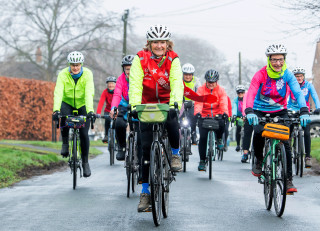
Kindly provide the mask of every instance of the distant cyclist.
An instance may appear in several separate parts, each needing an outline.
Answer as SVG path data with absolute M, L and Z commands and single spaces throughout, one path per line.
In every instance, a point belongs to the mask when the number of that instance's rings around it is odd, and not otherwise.
M 235 122 L 236 128 L 236 144 L 237 142 L 236 151 L 239 152 L 240 150 L 240 146 L 241 132 L 243 125 L 243 123 L 240 124 L 238 118 L 238 117 L 242 117 L 243 105 L 243 99 L 245 92 L 245 87 L 242 85 L 238 85 L 236 88 L 237 97 L 233 100 L 232 109 L 232 114 L 233 118 L 232 122 Z
M 310 111 L 310 106 L 309 101 L 310 95 L 315 103 L 316 109 L 313 113 L 318 114 L 320 113 L 320 102 L 316 91 L 312 83 L 305 80 L 305 69 L 300 67 L 296 67 L 296 68 L 292 70 L 292 72 L 295 76 L 299 84 L 309 109 Z M 311 148 L 310 126 L 310 124 L 307 125 L 307 126 L 303 128 L 304 130 L 304 134 L 305 150 L 306 154 L 305 161 L 305 167 L 309 169 L 312 165 L 311 164 L 311 154 L 310 156 Z M 291 92 L 289 96 L 288 107 L 289 110 L 294 111 L 299 111 L 299 105 L 292 92 Z
M 197 77 L 194 76 L 195 69 L 193 65 L 189 63 L 187 63 L 182 66 L 183 78 L 184 84 L 195 92 L 200 85 L 200 83 Z M 191 109 L 188 112 L 188 113 L 187 117 L 190 122 L 191 132 L 192 145 L 196 145 L 197 143 L 196 125 L 197 119 L 195 115 L 194 117 L 194 104 Z M 184 100 L 187 101 L 192 100 L 184 96 Z
M 282 118 L 288 118 L 287 107 L 287 103 L 288 87 L 289 87 L 298 103 L 300 111 L 300 119 L 302 127 L 305 127 L 310 121 L 308 110 L 305 99 L 299 85 L 294 76 L 287 68 L 286 61 L 287 49 L 281 44 L 272 44 L 267 48 L 265 53 L 267 57 L 267 65 L 257 72 L 252 79 L 247 95 L 245 112 L 250 125 L 258 125 L 258 117 L 264 117 L 267 113 L 272 117 L 278 116 Z M 253 165 L 252 170 L 252 174 L 255 176 L 261 176 L 262 172 L 263 151 L 265 140 L 261 133 L 255 130 L 253 140 L 253 144 L 256 160 Z M 283 141 L 285 148 L 287 163 L 287 174 L 288 178 L 287 183 L 287 193 L 298 192 L 292 181 L 292 163 L 291 148 L 288 141 Z
M 106 106 L 104 110 L 104 115 L 109 115 L 111 108 L 111 103 L 113 96 L 115 87 L 116 79 L 116 78 L 112 76 L 108 76 L 106 80 L 107 88 L 102 92 L 99 103 L 98 104 L 97 110 L 97 114 L 101 114 L 102 109 L 104 105 L 105 102 L 106 104 Z M 105 143 L 108 142 L 108 133 L 110 126 L 111 119 L 112 118 L 108 117 L 106 118 L 105 119 L 105 135 L 102 141 L 103 142 Z
M 228 143 L 229 131 L 230 120 L 232 117 L 232 104 L 230 99 L 228 95 L 227 97 L 228 101 L 228 120 L 226 120 L 225 129 L 225 133 L 224 131 L 225 136 L 224 143 L 224 151 L 226 152 L 228 149 Z
M 217 118 L 219 122 L 219 130 L 216 131 L 217 145 L 219 149 L 225 148 L 222 139 L 225 128 L 225 119 L 222 117 L 227 117 L 228 109 L 228 104 L 227 95 L 224 89 L 218 83 L 219 77 L 219 73 L 212 68 L 205 73 L 205 77 L 206 83 L 199 87 L 197 91 L 198 95 L 215 95 L 218 100 L 214 103 L 207 103 L 195 102 L 195 108 L 194 112 L 199 119 L 198 123 L 200 134 L 199 149 L 200 163 L 199 161 L 198 171 L 206 171 L 206 163 L 205 165 L 206 156 L 208 129 L 202 127 L 203 118 Z
M 75 50 L 68 55 L 67 59 L 69 66 L 62 70 L 59 74 L 57 78 L 54 94 L 53 119 L 58 120 L 60 115 L 72 115 L 74 110 L 78 110 L 78 115 L 84 115 L 94 119 L 93 99 L 94 93 L 94 85 L 92 72 L 87 68 L 83 67 L 84 57 L 82 53 Z M 80 139 L 83 173 L 84 177 L 90 177 L 91 172 L 88 161 L 89 147 L 90 146 L 88 132 L 90 124 L 90 120 L 87 120 L 85 127 L 79 129 L 80 131 Z M 68 157 L 69 153 L 69 127 L 62 127 L 65 123 L 65 118 L 61 118 L 61 124 L 62 146 L 61 155 L 64 157 Z

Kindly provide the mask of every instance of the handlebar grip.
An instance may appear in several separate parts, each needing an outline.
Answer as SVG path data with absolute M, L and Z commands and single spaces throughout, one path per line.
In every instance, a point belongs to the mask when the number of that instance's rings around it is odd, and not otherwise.
M 90 120 L 91 125 L 91 129 L 94 129 L 94 123 L 92 117 Z

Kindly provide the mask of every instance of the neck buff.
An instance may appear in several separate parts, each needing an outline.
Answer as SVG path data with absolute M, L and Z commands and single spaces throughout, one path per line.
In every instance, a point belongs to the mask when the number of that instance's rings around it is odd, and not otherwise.
M 273 79 L 281 78 L 284 74 L 284 73 L 287 68 L 286 62 L 284 59 L 284 63 L 282 68 L 280 72 L 276 72 L 273 68 L 270 61 L 270 57 L 268 57 L 268 61 L 267 70 L 268 76 Z
M 69 71 L 73 79 L 78 79 L 80 76 L 81 78 L 81 76 L 83 73 L 83 69 L 81 66 L 81 71 L 77 74 L 73 74 L 70 67 L 69 66 Z
M 107 89 L 108 92 L 112 94 L 114 93 L 114 90 Z

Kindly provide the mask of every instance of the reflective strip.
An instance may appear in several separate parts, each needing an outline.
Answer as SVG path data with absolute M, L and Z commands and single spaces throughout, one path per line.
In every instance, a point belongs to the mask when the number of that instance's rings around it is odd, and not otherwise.
M 140 57 L 140 60 L 143 60 L 144 58 L 145 57 Z
M 172 62 L 172 58 L 169 56 L 168 55 L 168 59 Z

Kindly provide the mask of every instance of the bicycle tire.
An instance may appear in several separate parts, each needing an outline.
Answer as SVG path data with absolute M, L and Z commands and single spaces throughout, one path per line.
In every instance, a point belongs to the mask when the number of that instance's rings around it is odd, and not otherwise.
M 299 146 L 300 159 L 299 163 L 300 161 L 300 177 L 304 176 L 303 175 L 304 161 L 304 153 L 305 149 L 304 144 L 304 138 L 302 132 L 303 131 L 299 131 L 298 135 L 299 137 L 299 143 L 298 147 Z
M 110 128 L 110 139 L 108 145 L 109 152 L 110 156 L 110 165 L 111 167 L 114 163 L 114 153 L 115 139 L 114 141 L 115 136 L 114 132 L 112 128 Z
M 73 172 L 72 170 L 73 176 L 73 188 L 75 191 L 77 184 L 77 138 L 76 133 L 74 133 L 73 138 L 73 143 L 72 158 Z
M 208 140 L 209 148 L 208 146 L 209 150 L 208 152 L 209 166 L 209 179 L 212 179 L 212 165 L 213 149 L 213 140 L 215 137 L 214 138 L 214 133 L 213 131 L 209 131 Z
M 272 165 L 271 154 L 270 154 L 265 158 L 265 162 L 263 167 L 264 177 L 264 193 L 265 205 L 267 210 L 270 210 L 272 206 L 273 193 L 272 180 Z M 271 147 L 270 145 L 270 141 L 269 139 L 266 143 L 265 149 L 264 156 L 267 154 Z
M 171 173 L 169 167 L 168 159 L 166 157 L 164 152 L 162 157 L 163 159 L 163 179 L 162 198 L 162 213 L 164 218 L 166 218 L 168 217 L 169 207 L 169 197 L 171 178 Z M 168 154 L 168 158 L 170 158 L 169 152 Z
M 187 155 L 187 131 L 188 130 L 184 129 L 183 136 L 183 148 L 184 146 L 183 151 L 183 172 L 186 172 Z
M 132 185 L 131 183 L 132 187 L 132 191 L 133 193 L 135 192 L 135 188 L 138 183 L 139 172 L 139 168 L 137 162 L 138 164 L 137 147 L 137 143 L 135 140 L 134 144 L 134 148 L 132 166 Z
M 162 175 L 162 169 L 160 147 L 158 142 L 154 142 L 152 145 L 150 156 L 150 166 L 149 170 L 150 174 L 150 183 L 151 199 L 152 211 L 153 219 L 155 226 L 159 226 L 161 221 L 162 199 L 162 179 L 161 181 Z
M 223 153 L 224 151 L 223 150 L 219 150 L 220 154 L 219 153 L 220 161 L 224 160 L 223 159 Z
M 129 138 L 129 147 L 128 154 L 126 156 L 126 166 L 127 184 L 127 196 L 129 199 L 130 195 L 131 187 L 130 187 L 132 176 L 132 164 L 133 148 L 134 143 L 133 138 L 131 135 Z
M 285 149 L 283 143 L 279 142 L 276 146 L 275 151 L 275 158 L 273 162 L 275 169 L 274 173 L 275 173 L 273 185 L 274 206 L 277 216 L 280 217 L 282 216 L 284 211 L 286 202 L 287 184 L 287 171 L 286 158 L 286 154 Z
M 297 175 L 299 174 L 300 166 L 300 161 L 299 157 L 300 153 L 299 141 L 299 137 L 298 136 L 294 136 L 293 139 L 292 152 L 293 150 L 293 162 L 296 176 Z

